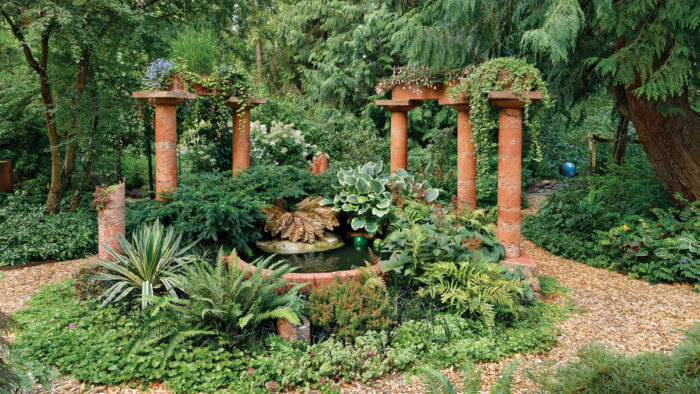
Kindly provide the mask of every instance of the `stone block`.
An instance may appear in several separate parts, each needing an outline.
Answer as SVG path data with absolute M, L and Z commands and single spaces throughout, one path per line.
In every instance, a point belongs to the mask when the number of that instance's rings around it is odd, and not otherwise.
M 301 323 L 299 326 L 295 325 L 286 319 L 281 318 L 277 320 L 277 326 L 278 332 L 281 338 L 288 342 L 301 341 L 308 343 L 310 343 L 310 322 L 306 317 L 302 316 L 300 317 Z

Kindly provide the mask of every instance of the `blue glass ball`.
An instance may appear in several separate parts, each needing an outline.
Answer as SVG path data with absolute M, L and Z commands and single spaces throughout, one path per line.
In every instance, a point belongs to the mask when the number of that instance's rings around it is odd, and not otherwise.
M 570 162 L 565 162 L 560 165 L 559 170 L 560 175 L 570 178 L 574 178 L 573 177 L 578 174 L 578 172 L 576 169 L 574 164 Z

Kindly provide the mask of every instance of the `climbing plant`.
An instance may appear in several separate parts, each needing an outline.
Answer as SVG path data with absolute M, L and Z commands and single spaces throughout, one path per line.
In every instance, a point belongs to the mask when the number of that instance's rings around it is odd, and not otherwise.
M 524 130 L 523 141 L 528 138 L 533 146 L 523 159 L 538 161 L 543 157 L 537 136 L 540 128 L 539 116 L 541 110 L 551 107 L 553 103 L 539 70 L 524 59 L 508 57 L 492 59 L 471 70 L 464 78 L 460 79 L 460 83 L 451 88 L 449 94 L 453 97 L 459 97 L 463 96 L 469 99 L 470 109 L 471 129 L 477 156 L 477 179 L 481 193 L 493 193 L 491 185 L 495 184 L 497 175 L 491 166 L 496 163 L 493 159 L 497 154 L 498 143 L 493 132 L 498 126 L 498 111 L 489 103 L 488 92 L 495 91 L 510 90 L 524 102 Z M 537 91 L 542 93 L 542 99 L 535 102 L 526 97 L 522 97 L 524 92 Z

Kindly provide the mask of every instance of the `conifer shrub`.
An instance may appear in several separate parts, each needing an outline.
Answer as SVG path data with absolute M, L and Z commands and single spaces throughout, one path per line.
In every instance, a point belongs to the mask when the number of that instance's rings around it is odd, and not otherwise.
M 345 281 L 338 278 L 334 283 L 314 288 L 310 293 L 307 308 L 312 325 L 322 328 L 326 332 L 334 335 L 342 340 L 351 340 L 369 330 L 379 331 L 389 328 L 394 322 L 391 318 L 392 311 L 386 291 L 380 287 L 370 287 L 353 280 Z

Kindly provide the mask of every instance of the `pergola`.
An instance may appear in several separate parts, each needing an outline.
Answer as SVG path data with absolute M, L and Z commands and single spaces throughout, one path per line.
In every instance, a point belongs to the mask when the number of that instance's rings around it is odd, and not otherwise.
M 177 105 L 189 100 L 196 99 L 198 94 L 180 90 L 171 90 L 169 91 L 140 91 L 132 92 L 132 98 L 145 100 L 155 105 L 155 136 L 156 180 L 155 184 L 156 198 L 163 201 L 163 193 L 172 192 L 177 186 L 177 122 L 176 111 Z M 232 98 L 225 102 L 227 106 L 233 109 L 233 137 L 232 172 L 234 176 L 243 170 L 250 167 L 250 110 L 256 106 L 268 102 L 263 98 L 248 98 L 243 109 L 240 98 Z
M 525 98 L 534 101 L 542 99 L 542 93 L 537 91 L 523 92 L 520 97 L 511 91 L 493 91 L 488 94 L 489 102 L 499 108 L 498 153 L 498 187 L 497 194 L 498 214 L 497 237 L 505 249 L 505 262 L 522 268 L 526 274 L 535 267 L 534 261 L 520 250 L 521 223 L 522 112 Z M 392 88 L 391 100 L 376 100 L 376 104 L 391 111 L 391 172 L 400 168 L 407 169 L 407 112 L 421 105 L 425 101 L 437 101 L 441 105 L 446 105 L 458 111 L 457 138 L 458 142 L 457 187 L 457 199 L 460 206 L 466 206 L 473 210 L 476 206 L 476 159 L 469 112 L 470 108 L 468 98 L 453 98 L 448 95 L 449 88 L 459 82 L 453 81 L 436 87 L 417 87 L 410 85 L 402 85 Z

